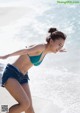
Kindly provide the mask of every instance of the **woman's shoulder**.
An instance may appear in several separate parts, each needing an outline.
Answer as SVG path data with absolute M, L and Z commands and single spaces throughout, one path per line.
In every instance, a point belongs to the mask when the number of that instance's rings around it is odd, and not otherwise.
M 26 46 L 27 49 L 31 48 L 35 48 L 33 47 L 38 48 L 39 52 L 42 52 L 45 48 L 45 44 L 41 43 L 42 44 L 36 44 L 28 46 Z

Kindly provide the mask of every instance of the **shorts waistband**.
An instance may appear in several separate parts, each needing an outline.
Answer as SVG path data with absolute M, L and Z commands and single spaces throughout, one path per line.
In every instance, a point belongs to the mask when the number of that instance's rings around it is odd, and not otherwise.
M 7 64 L 6 69 L 8 69 L 8 68 L 15 71 L 15 72 L 19 73 L 23 75 L 26 75 L 27 74 L 28 76 L 28 72 L 26 72 L 26 74 L 23 74 L 18 68 L 11 64 Z
M 7 64 L 6 69 L 8 69 L 8 68 L 14 71 L 18 74 L 19 73 L 23 75 L 24 75 L 18 68 L 10 64 Z

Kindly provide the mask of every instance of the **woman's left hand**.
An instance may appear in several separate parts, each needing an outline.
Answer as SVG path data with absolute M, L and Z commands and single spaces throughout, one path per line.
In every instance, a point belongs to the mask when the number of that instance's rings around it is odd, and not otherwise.
M 62 49 L 58 52 L 67 52 L 66 49 Z

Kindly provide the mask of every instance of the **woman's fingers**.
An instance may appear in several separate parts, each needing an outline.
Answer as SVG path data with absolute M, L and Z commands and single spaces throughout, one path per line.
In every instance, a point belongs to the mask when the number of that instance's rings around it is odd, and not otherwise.
M 61 49 L 60 52 L 67 52 L 66 49 Z

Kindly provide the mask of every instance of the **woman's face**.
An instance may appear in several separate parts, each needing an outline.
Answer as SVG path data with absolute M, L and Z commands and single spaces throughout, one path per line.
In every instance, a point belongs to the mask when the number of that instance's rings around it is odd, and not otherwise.
M 63 46 L 64 46 L 65 40 L 61 38 L 60 39 L 56 39 L 54 42 L 51 38 L 50 41 L 50 48 L 51 52 L 54 52 L 55 53 L 59 51 L 59 49 L 60 51 Z

